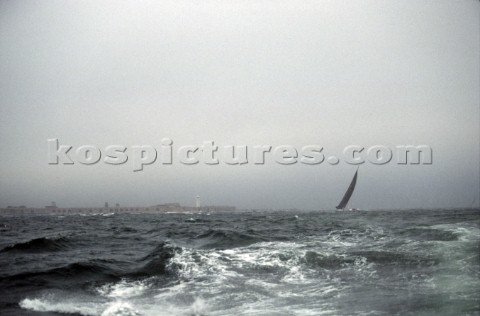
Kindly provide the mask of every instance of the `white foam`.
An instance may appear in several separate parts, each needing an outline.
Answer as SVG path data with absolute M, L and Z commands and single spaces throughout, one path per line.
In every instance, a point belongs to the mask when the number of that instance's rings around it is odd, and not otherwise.
M 446 231 L 452 232 L 459 235 L 459 241 L 476 241 L 480 240 L 480 228 L 474 226 L 469 223 L 459 223 L 455 224 L 444 224 L 434 225 L 430 228 L 440 229 Z
M 133 308 L 131 304 L 127 302 L 118 301 L 111 304 L 110 305 L 101 315 L 102 316 L 136 316 L 141 315 L 140 312 Z
M 170 294 L 164 296 L 160 295 L 155 297 L 137 297 L 126 300 L 122 299 L 116 299 L 112 301 L 98 300 L 98 297 L 86 297 L 82 296 L 66 298 L 62 298 L 62 294 L 41 298 L 27 298 L 21 301 L 19 305 L 24 309 L 39 312 L 50 312 L 88 316 L 167 316 L 176 315 L 180 316 L 203 315 L 208 312 L 208 306 L 204 300 L 200 298 L 192 298 L 188 291 L 181 291 L 179 287 L 176 296 Z M 65 297 L 72 294 L 65 293 Z M 168 293 L 171 287 L 164 292 Z
M 94 304 L 78 304 L 74 302 L 69 301 L 53 300 L 36 298 L 32 299 L 26 298 L 19 303 L 20 307 L 24 309 L 40 312 L 56 312 L 68 314 L 78 314 L 86 316 L 92 316 L 99 315 L 101 311 L 98 305 Z
M 101 295 L 106 297 L 117 298 L 128 298 L 142 295 L 149 287 L 146 280 L 138 281 L 129 281 L 123 280 L 119 282 L 112 284 L 107 284 L 97 289 L 97 292 Z
M 207 303 L 203 299 L 191 296 L 192 284 L 185 283 L 181 283 L 161 290 L 161 293 L 157 294 L 154 298 L 155 299 L 148 308 L 148 310 L 143 311 L 145 315 L 165 316 L 170 315 L 204 315 L 209 309 Z

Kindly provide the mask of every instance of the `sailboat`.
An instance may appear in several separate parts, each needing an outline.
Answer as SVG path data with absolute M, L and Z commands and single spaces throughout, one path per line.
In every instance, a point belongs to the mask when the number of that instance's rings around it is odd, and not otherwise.
M 344 211 L 354 191 L 356 185 L 358 173 L 358 167 L 353 178 L 349 186 L 342 199 L 336 208 L 338 210 Z M 354 211 L 358 209 L 356 209 L 349 209 L 347 210 Z

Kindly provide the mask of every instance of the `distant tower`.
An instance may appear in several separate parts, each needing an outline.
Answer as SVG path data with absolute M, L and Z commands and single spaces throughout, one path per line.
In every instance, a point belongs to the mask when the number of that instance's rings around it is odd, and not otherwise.
M 51 203 L 52 208 L 56 208 L 57 207 L 55 202 L 53 200 Z
M 120 207 L 120 204 L 118 203 L 116 203 L 116 207 Z
M 198 194 L 196 197 L 196 207 L 199 208 L 201 207 L 200 198 L 200 197 Z
M 109 206 L 108 202 L 105 202 L 105 206 L 103 207 L 108 208 Z

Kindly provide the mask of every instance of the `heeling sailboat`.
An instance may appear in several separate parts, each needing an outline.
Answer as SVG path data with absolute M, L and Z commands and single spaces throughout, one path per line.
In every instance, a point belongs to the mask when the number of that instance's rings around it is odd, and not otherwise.
M 338 210 L 344 210 L 348 203 L 354 191 L 357 181 L 358 171 L 358 167 L 353 178 L 349 186 L 342 199 L 336 208 Z M 356 209 L 351 209 L 354 210 Z

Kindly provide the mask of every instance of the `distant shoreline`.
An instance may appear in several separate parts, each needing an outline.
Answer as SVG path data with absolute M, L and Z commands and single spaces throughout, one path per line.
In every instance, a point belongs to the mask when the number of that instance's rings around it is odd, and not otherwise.
M 206 206 L 198 208 L 189 206 L 164 207 L 160 206 L 140 207 L 103 207 L 97 208 L 93 207 L 53 208 L 0 208 L 0 216 L 27 216 L 50 215 L 54 216 L 81 215 L 93 215 L 136 214 L 194 214 L 198 215 L 214 213 L 258 213 L 281 212 L 299 212 L 303 213 L 314 212 L 331 212 L 347 214 L 355 214 L 369 212 L 394 212 L 423 211 L 445 211 L 468 210 L 475 210 L 480 211 L 480 207 L 460 207 L 438 208 L 420 208 L 398 209 L 362 209 L 354 212 L 346 211 L 340 212 L 333 209 L 320 209 L 316 210 L 310 209 L 297 209 L 293 208 L 287 209 L 238 209 L 233 206 Z

